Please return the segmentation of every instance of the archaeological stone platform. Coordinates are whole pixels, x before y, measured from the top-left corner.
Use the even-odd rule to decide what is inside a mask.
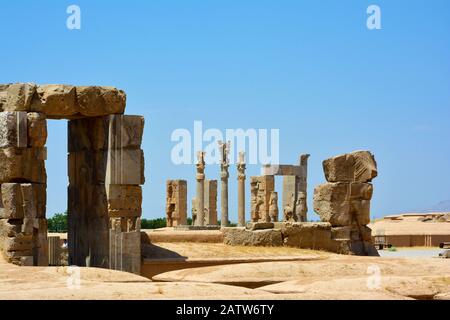
[[[37,266],[48,265],[46,201],[54,195],[46,195],[47,178],[45,169],[47,130],[47,119],[68,119],[68,168],[69,176],[68,199],[68,231],[69,265],[100,267],[139,273],[141,264],[140,225],[142,194],[141,186],[144,182],[144,156],[141,146],[144,124],[144,117],[125,115],[126,96],[124,92],[113,87],[58,85],[38,85],[30,83],[0,85],[0,252],[11,262],[18,265]]]

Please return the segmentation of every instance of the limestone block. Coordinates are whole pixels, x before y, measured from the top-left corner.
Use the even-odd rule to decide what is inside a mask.
[[[281,230],[277,229],[256,230],[254,231],[247,230],[244,228],[221,228],[224,236],[224,243],[228,245],[237,246],[282,246],[283,243]]]
[[[78,152],[73,152],[68,154],[68,167],[69,183],[73,186],[81,186],[87,183],[93,184],[104,183],[106,177],[107,151],[80,151]]]
[[[11,84],[0,84],[0,111],[3,111],[3,107],[6,103],[7,97],[7,91],[10,85]]]
[[[45,114],[33,112],[27,114],[28,132],[28,147],[44,147],[46,143],[47,139],[47,123]]]
[[[108,203],[108,210],[128,210],[135,211],[141,213],[142,193],[142,189],[140,186],[128,185],[107,185],[106,188]]]
[[[3,105],[3,111],[29,111],[31,108],[32,101],[36,91],[36,85],[31,83],[18,83],[16,84],[12,84],[8,86],[6,96],[6,100]]]
[[[358,227],[359,226],[351,225],[353,226],[338,227],[334,227],[331,229],[332,233],[332,239],[337,240],[349,240],[356,241],[360,240],[368,242],[372,241],[371,233],[371,229],[370,228],[366,226],[362,226]]]
[[[273,229],[275,226],[276,225],[272,222],[250,222],[246,224],[246,229],[253,231],[256,230]]]
[[[46,204],[46,185],[42,184],[29,184],[7,183],[3,183],[1,186],[1,191],[2,205],[3,209],[0,214],[0,218],[11,219],[38,218],[45,218]]]
[[[109,149],[108,151],[105,184],[116,184],[137,185],[141,185],[145,183],[144,174],[144,155],[142,149]]]
[[[21,148],[27,148],[27,112],[8,112],[0,112],[0,148],[14,147]]]
[[[68,129],[69,133],[69,152],[74,152],[88,150],[100,150],[124,148],[139,148],[141,144],[142,140],[144,125],[144,118],[141,116],[117,115],[109,115],[111,116],[78,119],[69,121],[69,125]]]
[[[89,86],[78,86],[76,89],[79,112],[83,115],[91,117],[98,116],[102,116],[112,114],[120,114],[124,113],[126,101],[126,95],[123,91],[113,87]]]
[[[352,153],[341,155],[328,159],[323,162],[323,167],[326,179],[329,182],[369,182],[377,176],[377,165],[374,156],[368,151],[357,151]]]
[[[217,180],[205,180],[204,185],[204,197],[205,219],[205,225],[217,225],[218,221],[217,216]]]
[[[106,118],[107,126],[110,134],[109,138],[108,149],[129,148],[140,148],[142,141],[144,126],[144,117],[140,116],[124,115],[111,115]]]
[[[14,237],[21,233],[22,220],[10,220],[1,218],[0,221],[0,238],[5,237]]]
[[[110,269],[124,271],[137,274],[140,274],[142,258],[141,253],[141,236],[140,231],[128,232],[122,232],[111,230],[110,234],[109,245],[110,258],[109,265]]]
[[[135,210],[119,209],[117,210],[108,210],[108,214],[110,218],[136,218],[141,216],[142,212],[141,210],[133,209]]]
[[[340,247],[340,243],[332,239],[331,224],[327,223],[315,223],[295,222],[291,223],[283,223],[281,229],[283,237],[284,245],[294,247],[318,250],[325,250],[333,252],[339,252]]]
[[[23,219],[24,217],[23,198],[21,190],[20,184],[10,183],[5,183],[1,185],[2,204],[3,210],[0,211],[0,219]]]
[[[362,241],[342,241],[341,244],[340,252],[338,253],[344,254],[362,256],[374,256],[378,258],[379,254],[374,245],[372,242]]]
[[[357,223],[364,225],[370,223],[370,200],[373,190],[372,184],[352,183],[326,183],[316,187],[314,191],[314,211],[320,216],[322,221],[329,222],[334,226],[345,226]]]
[[[0,151],[0,183],[20,181],[25,181],[35,183],[46,183],[46,173],[44,161],[46,158],[46,148],[28,148],[24,149],[12,148],[2,148]]]
[[[32,256],[24,256],[20,258],[21,267],[22,266],[33,266],[34,264],[34,257]]]
[[[33,240],[31,235],[26,235],[20,234],[15,237],[11,238],[6,238],[3,240],[4,244],[5,251],[19,251],[32,250],[33,246]]]
[[[22,265],[22,257],[28,257],[33,256],[32,250],[24,250],[22,251],[4,251],[4,255],[7,261],[14,264],[18,265]]]
[[[187,225],[187,180],[168,180],[166,184],[166,219],[168,227],[172,227],[184,225]]]
[[[31,108],[32,111],[43,113],[49,118],[53,118],[57,119],[70,117],[77,114],[76,95],[76,90],[74,86],[66,85],[45,85],[37,87],[35,98],[33,100]]]

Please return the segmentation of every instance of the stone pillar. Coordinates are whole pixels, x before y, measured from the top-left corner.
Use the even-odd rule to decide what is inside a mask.
[[[245,183],[246,177],[245,172],[246,168],[245,159],[245,153],[240,151],[239,156],[239,161],[237,165],[238,175],[238,227],[245,227],[246,223],[245,210]]]
[[[45,169],[46,151],[45,145],[47,136],[46,117],[40,113],[21,111],[28,109],[32,93],[36,86],[28,84],[19,84],[10,86],[18,90],[8,90],[7,98],[4,102],[2,110],[10,110],[0,113],[0,252],[8,261],[17,265],[32,266],[48,266],[47,226],[46,213],[46,173]]]
[[[86,118],[69,121],[69,200],[68,214],[69,231],[68,238],[70,263],[76,265],[108,268],[140,274],[141,257],[140,250],[140,223],[142,196],[141,186],[144,182],[144,163],[143,152],[140,148],[143,133],[144,121],[143,117],[137,116],[113,115],[104,117]]]
[[[221,141],[219,141],[219,145],[221,156],[221,226],[226,228],[229,224],[228,200],[228,188],[229,170],[228,172],[229,166],[229,162],[228,155],[230,147],[230,142],[224,143]]]
[[[198,162],[196,166],[197,170],[196,181],[197,179],[196,199],[197,209],[196,226],[204,226],[205,218],[204,194],[205,170],[205,162],[204,158],[205,154],[202,150],[198,154]]]
[[[217,225],[218,221],[217,220],[217,180],[205,180],[205,194],[204,198],[205,214],[205,224],[210,226]]]
[[[317,186],[314,191],[314,209],[318,214],[323,222],[331,223],[332,239],[343,243],[342,246],[347,246],[352,253],[358,255],[379,255],[372,244],[371,230],[367,226],[370,222],[370,203],[373,193],[373,186],[371,182],[377,175],[377,165],[374,157],[369,151],[359,151],[338,156],[328,159],[323,162],[323,166],[327,183]]]
[[[167,227],[172,227],[184,225],[187,225],[187,181],[183,180],[168,180],[166,184],[167,195],[166,200],[166,215]]]

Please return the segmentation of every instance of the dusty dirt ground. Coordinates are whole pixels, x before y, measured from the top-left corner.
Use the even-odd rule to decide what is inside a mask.
[[[158,275],[152,281],[143,277],[115,271],[92,268],[80,268],[80,286],[67,286],[71,279],[67,267],[19,267],[5,263],[0,257],[0,299],[183,299],[216,299],[260,300],[275,299],[382,299],[450,299],[450,261],[436,258],[418,259],[343,256],[319,251],[285,248],[231,247],[219,244],[167,243],[157,243],[158,247],[187,258],[198,259],[207,257],[224,258],[241,258],[272,257],[274,262],[248,263],[198,268],[174,271]],[[296,256],[300,261],[276,261],[279,257]]]

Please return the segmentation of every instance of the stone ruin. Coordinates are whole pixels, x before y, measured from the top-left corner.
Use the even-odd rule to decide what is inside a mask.
[[[278,194],[275,190],[275,176],[283,176],[283,196],[282,200],[283,216],[282,222],[307,222],[307,206],[306,202],[307,190],[307,167],[309,154],[300,155],[300,161],[299,165],[265,165],[263,168],[263,176],[251,177],[251,221],[257,223],[278,222]]]
[[[174,227],[182,225],[187,225],[187,180],[168,180],[166,186],[167,195],[166,202],[166,215],[167,227]]]
[[[325,160],[323,164],[327,183],[317,186],[314,193],[314,209],[321,218],[322,222],[306,222],[307,207],[306,202],[307,155],[301,156],[300,166],[265,166],[263,170],[264,176],[251,178],[252,198],[252,223],[248,224],[246,228],[223,228],[224,243],[231,245],[266,246],[289,246],[309,249],[324,250],[344,254],[366,255],[377,256],[378,254],[372,242],[371,231],[367,226],[370,221],[370,202],[373,192],[373,187],[370,182],[377,176],[377,169],[376,162],[372,154],[367,151],[359,151]],[[276,222],[277,208],[276,204],[278,195],[274,191],[274,175],[286,175],[283,185],[283,202],[284,216],[282,222]]]
[[[0,85],[0,250],[7,260],[17,265],[38,266],[48,266],[47,224],[46,215],[46,186],[47,180],[45,167],[47,130],[47,119],[68,119],[68,167],[69,176],[68,199],[68,232],[69,260],[70,265],[100,267],[139,273],[141,264],[140,235],[140,224],[142,193],[141,186],[144,182],[144,158],[141,146],[144,123],[143,117],[124,115],[126,100],[125,92],[112,87],[57,85],[39,85],[26,83]]]
[[[314,191],[314,209],[321,218],[322,221],[330,223],[332,227],[332,238],[335,240],[343,240],[348,241],[350,247],[354,248],[355,251],[361,251],[366,254],[373,249],[371,234],[371,229],[366,226],[370,223],[370,203],[373,193],[373,186],[370,182],[377,176],[377,165],[374,157],[369,151],[357,151],[352,153],[338,156],[325,160],[323,163],[324,172],[327,183],[317,186]]]

